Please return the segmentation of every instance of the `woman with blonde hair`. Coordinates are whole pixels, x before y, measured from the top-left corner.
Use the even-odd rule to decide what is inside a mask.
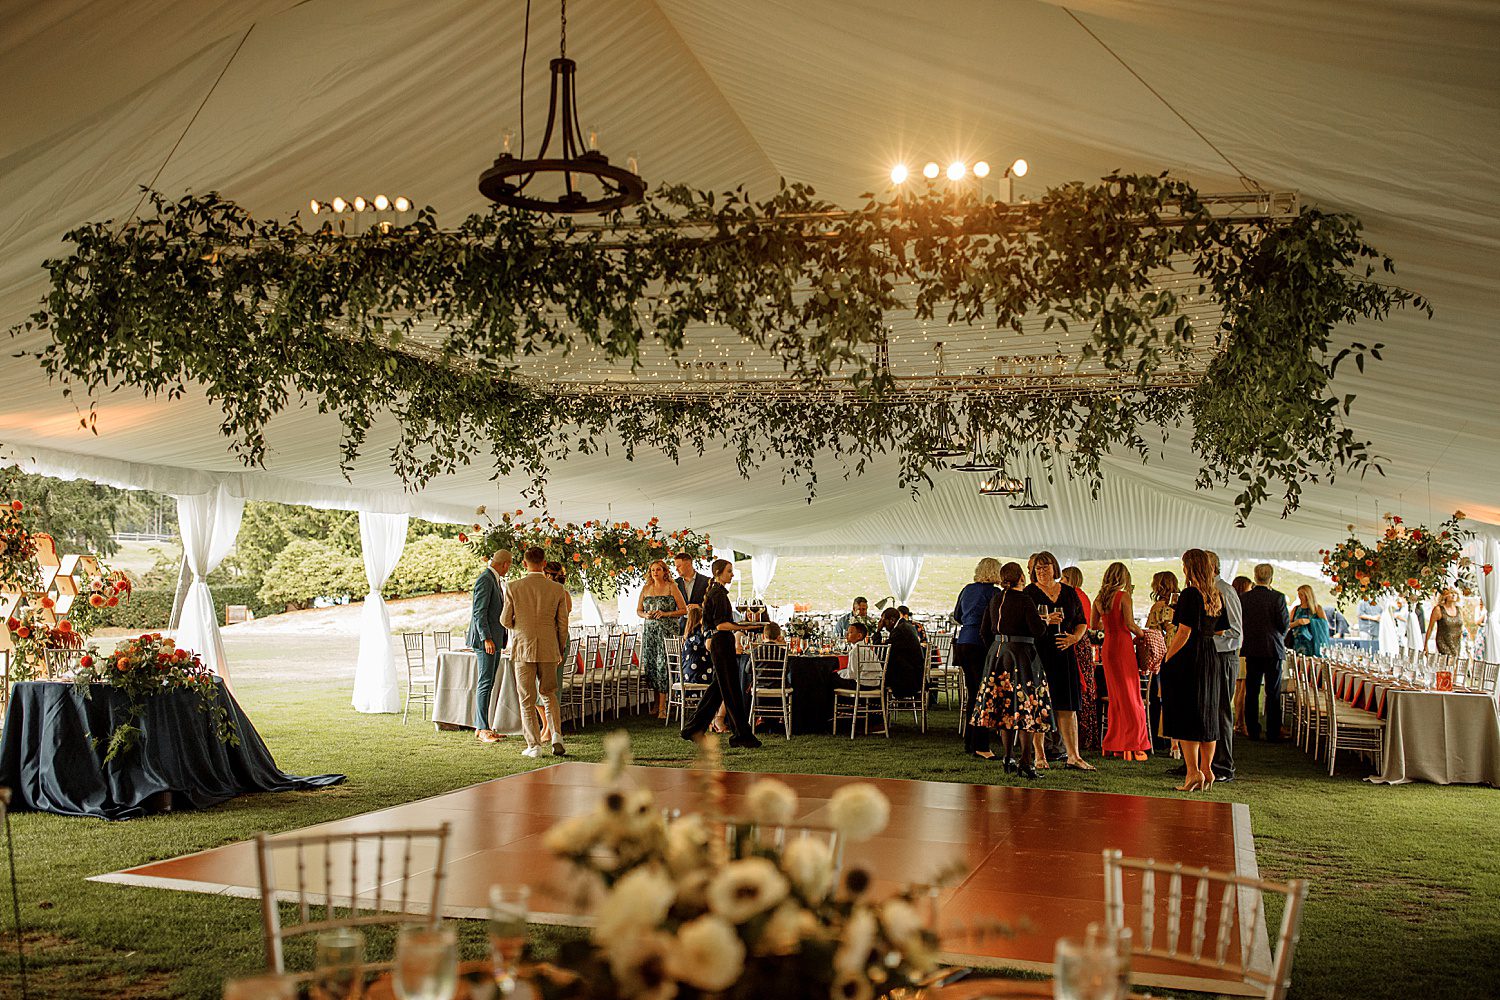
[[[1329,643],[1330,633],[1328,623],[1324,610],[1316,601],[1314,592],[1311,586],[1304,584],[1297,588],[1299,603],[1289,624],[1293,650],[1308,656],[1321,656],[1324,648]]]
[[[972,718],[983,680],[987,648],[981,633],[982,624],[1001,577],[1001,565],[997,559],[986,557],[977,562],[972,582],[960,590],[951,618],[959,627],[952,646],[953,664],[962,670],[966,687],[964,719]],[[963,735],[965,751],[973,755],[988,751],[989,733],[974,730],[974,726],[965,726]]]
[[[1423,645],[1423,652],[1427,651],[1436,632],[1436,652],[1442,655],[1456,657],[1461,656],[1465,624],[1462,608],[1459,603],[1457,593],[1453,587],[1444,587],[1431,614]]]
[[[1044,668],[1057,727],[1067,755],[1066,768],[1087,771],[1096,770],[1080,755],[1078,717],[1082,699],[1081,682],[1074,646],[1082,640],[1087,630],[1087,623],[1081,603],[1075,590],[1062,581],[1060,564],[1053,553],[1044,550],[1033,554],[1028,561],[1028,574],[1032,582],[1024,589],[1052,629],[1047,637],[1038,642],[1038,653]]]
[[[659,559],[648,564],[645,582],[638,599],[637,614],[644,619],[640,652],[640,660],[649,686],[657,695],[656,718],[666,719],[666,704],[669,681],[667,674],[665,640],[682,634],[682,625],[688,611],[680,591],[675,585],[664,561]]]
[[[1176,604],[1173,620],[1177,628],[1162,669],[1164,731],[1170,737],[1181,742],[1187,777],[1178,791],[1206,790],[1215,782],[1211,765],[1218,741],[1220,709],[1224,679],[1213,640],[1215,634],[1228,628],[1228,621],[1216,583],[1216,576],[1207,552],[1191,548],[1183,554],[1183,569],[1187,585]]]
[[[1150,739],[1144,703],[1140,696],[1140,676],[1135,653],[1134,638],[1145,633],[1134,621],[1131,593],[1133,588],[1128,568],[1119,561],[1110,564],[1105,571],[1099,591],[1092,605],[1093,615],[1091,627],[1103,630],[1102,660],[1109,697],[1107,726],[1102,746],[1104,756],[1144,762],[1149,757]]]

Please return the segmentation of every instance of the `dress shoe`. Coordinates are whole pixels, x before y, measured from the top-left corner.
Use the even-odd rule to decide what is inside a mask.
[[[552,755],[559,757],[566,756],[567,752],[563,743],[561,742],[553,742],[551,746]]]
[[[1014,758],[1006,757],[1001,761],[1005,772],[1013,774],[1017,772],[1018,764]]]
[[[540,746],[528,746],[520,752],[522,756],[535,759],[541,757],[541,750]]]
[[[1235,780],[1235,776],[1231,774],[1226,776],[1216,774],[1214,777],[1214,783],[1229,782]]]
[[[1017,773],[1029,780],[1038,780],[1040,776],[1038,771],[1030,764],[1019,764],[1017,767]]]
[[[729,746],[734,748],[757,749],[761,747],[762,743],[759,739],[752,735],[732,737],[729,741]]]

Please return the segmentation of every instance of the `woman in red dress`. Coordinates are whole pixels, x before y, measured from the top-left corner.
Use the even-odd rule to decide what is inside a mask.
[[[1091,627],[1103,630],[1102,662],[1109,695],[1107,725],[1103,741],[1104,756],[1136,761],[1147,761],[1151,745],[1144,703],[1140,695],[1140,680],[1133,638],[1143,632],[1133,618],[1132,585],[1128,570],[1122,562],[1114,562],[1106,569],[1099,593],[1093,603]]]

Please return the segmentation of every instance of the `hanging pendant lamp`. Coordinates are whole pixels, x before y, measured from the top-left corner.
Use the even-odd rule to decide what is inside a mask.
[[[1032,479],[1028,476],[1024,482],[1021,502],[1009,504],[1009,509],[1019,511],[1038,511],[1048,509],[1048,505],[1036,503],[1032,490]]]
[[[641,202],[647,185],[635,171],[614,165],[597,148],[597,136],[590,131],[587,141],[579,122],[575,84],[576,62],[566,57],[566,0],[561,0],[560,55],[550,61],[551,85],[547,123],[539,152],[535,157],[525,158],[524,139],[520,159],[510,153],[508,138],[493,165],[479,176],[478,191],[495,203],[537,212],[571,214],[606,213]],[[532,185],[539,175],[562,174],[564,191],[557,198],[548,198]],[[593,177],[604,191],[601,196],[592,198],[581,190],[577,182],[586,177]],[[550,155],[554,134],[560,140],[557,155]]]

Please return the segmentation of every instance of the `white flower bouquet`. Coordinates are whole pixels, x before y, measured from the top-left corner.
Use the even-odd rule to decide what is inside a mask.
[[[546,837],[547,848],[571,861],[602,893],[592,907],[594,926],[590,939],[563,945],[555,973],[535,985],[547,998],[763,998],[824,997],[863,1000],[918,986],[937,975],[936,901],[939,883],[912,886],[888,899],[872,899],[870,874],[858,868],[842,871],[843,844],[878,836],[890,818],[889,800],[871,784],[847,784],[830,801],[828,828],[793,828],[798,803],[796,793],[782,782],[764,778],[749,787],[745,817],[716,814],[724,795],[714,742],[703,741],[706,813],[664,815],[648,791],[618,788],[629,746],[621,734],[609,741],[611,787],[593,814],[560,822]]]

